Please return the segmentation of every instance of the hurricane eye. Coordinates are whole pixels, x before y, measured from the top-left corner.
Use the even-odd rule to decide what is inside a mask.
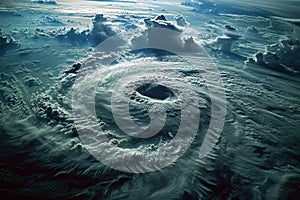
[[[140,94],[149,98],[155,99],[158,100],[165,100],[169,98],[175,97],[175,95],[173,92],[173,91],[166,87],[165,86],[153,83],[147,83],[137,88],[136,91]]]

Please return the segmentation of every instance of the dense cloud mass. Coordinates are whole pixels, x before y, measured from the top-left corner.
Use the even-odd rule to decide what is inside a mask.
[[[169,49],[173,49],[175,51],[197,52],[201,51],[201,47],[194,41],[193,37],[185,35],[185,28],[188,24],[183,16],[176,16],[175,21],[168,21],[164,15],[160,15],[152,19],[148,18],[144,20],[145,25],[146,29],[142,31],[142,35],[133,37],[131,43],[136,47],[142,46],[146,46],[159,45],[163,39],[165,48]],[[165,32],[165,29],[172,30],[172,31]],[[168,34],[166,37],[166,32]]]
[[[67,40],[71,42],[89,42],[95,45],[96,45],[108,38],[116,34],[112,29],[112,28],[109,21],[102,15],[104,14],[97,14],[92,21],[92,28],[90,31],[89,29],[81,31],[72,28],[64,33],[56,35],[60,39],[62,39]]]
[[[58,3],[56,1],[52,0],[33,0],[33,2],[35,2],[39,4],[46,4],[55,5]]]
[[[97,14],[93,20],[93,28],[91,32],[94,42],[97,44],[101,42],[107,38],[114,35],[115,33],[109,25],[107,25],[107,19],[102,15],[104,14]]]
[[[266,67],[272,70],[291,74],[296,73],[296,74],[300,72],[300,59],[298,55],[300,54],[300,44],[298,38],[295,38],[287,40],[283,39],[276,43],[269,45],[266,46],[265,52],[259,52],[255,54],[254,53],[254,58],[250,58],[245,62],[249,65],[254,64],[264,67]]]
[[[298,199],[300,179],[299,173],[300,87],[299,77],[300,69],[300,45],[298,1],[247,1],[208,0],[179,2],[174,1],[52,1],[50,0],[0,1],[0,139],[0,194],[7,199],[205,199]],[[128,173],[158,168],[172,157],[165,153],[163,158],[154,153],[161,149],[173,155],[183,150],[186,144],[190,145],[178,159],[163,168],[146,173]],[[221,133],[214,145],[214,139],[218,129],[210,126],[214,114],[221,116],[226,107],[226,115]],[[192,131],[196,125],[195,137],[177,139],[178,131]],[[226,101],[210,89],[219,87],[221,81],[225,87]],[[148,137],[134,137],[151,125],[156,134]],[[199,153],[203,143],[214,146],[207,156],[201,157]],[[119,104],[124,97],[129,108],[125,110]],[[99,161],[90,149],[106,157]],[[177,148],[169,150],[168,146],[172,140]],[[216,80],[211,74],[220,74],[221,80]],[[111,146],[122,149],[122,151],[111,151]],[[136,162],[145,154],[145,162]],[[212,136],[205,141],[208,129]],[[181,130],[182,118],[187,125]],[[194,117],[194,112],[199,112],[200,117]],[[155,165],[150,164],[154,161],[163,161]],[[117,169],[106,164],[117,164]]]
[[[232,51],[232,47],[235,42],[241,37],[238,32],[236,28],[229,25],[225,25],[224,28],[223,34],[222,36],[218,36],[213,40],[208,43],[211,46],[215,48],[224,52],[230,53]]]
[[[11,37],[0,33],[0,53],[2,53],[6,51],[6,50],[11,48],[19,46],[18,45],[18,44],[15,39]]]

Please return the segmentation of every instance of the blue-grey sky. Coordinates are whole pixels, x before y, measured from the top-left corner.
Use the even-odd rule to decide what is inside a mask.
[[[226,4],[226,5],[242,9],[260,11],[268,13],[279,16],[293,18],[300,18],[300,0],[207,0],[210,2],[218,4]]]

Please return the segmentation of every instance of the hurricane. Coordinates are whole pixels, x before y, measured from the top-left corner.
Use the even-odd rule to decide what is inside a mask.
[[[114,0],[78,0],[74,1],[62,0],[14,0],[0,2],[0,138],[0,195],[6,199],[185,199],[297,199],[300,193],[299,153],[300,107],[300,74],[299,1],[270,1],[192,0],[183,1],[171,0],[160,1]]]

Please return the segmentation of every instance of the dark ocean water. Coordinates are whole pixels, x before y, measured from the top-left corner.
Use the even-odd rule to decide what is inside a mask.
[[[299,156],[300,152],[300,85],[299,74],[300,70],[299,1],[266,1],[262,2],[250,1],[172,1],[21,1],[1,1],[0,6],[0,150],[0,193],[3,199],[207,199],[298,199],[300,194]],[[150,130],[151,137],[138,137],[141,130]]]

